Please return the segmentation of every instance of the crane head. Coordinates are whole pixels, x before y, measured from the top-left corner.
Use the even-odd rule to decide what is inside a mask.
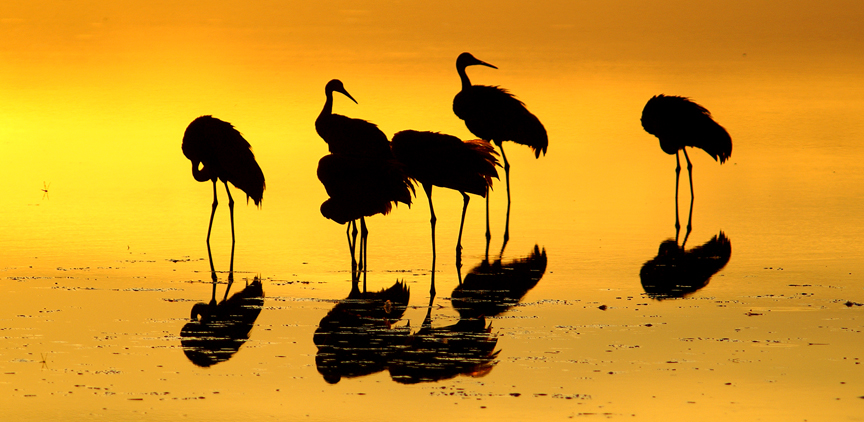
[[[467,52],[464,52],[458,56],[456,63],[456,67],[461,70],[468,66],[475,65],[481,65],[493,68],[498,69],[497,67],[491,64],[482,61],[476,58],[471,54]]]
[[[339,92],[343,94],[353,101],[356,105],[357,102],[345,89],[342,82],[338,79],[334,79],[329,81],[325,87],[325,94],[329,96],[332,95],[332,92]]]

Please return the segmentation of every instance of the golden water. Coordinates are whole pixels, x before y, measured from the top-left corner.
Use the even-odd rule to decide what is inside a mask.
[[[380,420],[385,418],[551,420],[590,416],[644,420],[860,420],[864,406],[861,362],[864,256],[859,244],[864,234],[864,80],[860,26],[864,9],[858,2],[729,2],[701,5],[690,2],[434,2],[191,2],[186,4],[43,1],[0,7],[0,244],[0,412],[3,420]],[[519,96],[548,128],[549,155],[535,160],[527,148],[505,144],[512,167],[511,239],[502,258],[506,262],[528,255],[536,244],[548,254],[547,270],[518,306],[488,321],[497,337],[497,362],[488,373],[410,385],[395,383],[386,370],[328,385],[316,368],[313,333],[329,310],[350,292],[350,264],[344,228],[322,217],[317,208],[327,197],[314,172],[327,147],[313,130],[328,79],[340,78],[359,105],[337,95],[334,112],[375,122],[388,136],[402,129],[434,130],[471,138],[450,107],[460,84],[453,63],[463,50],[500,68],[469,67],[472,83],[504,86]],[[193,304],[209,300],[211,292],[205,237],[212,196],[210,184],[196,183],[179,148],[185,125],[204,113],[232,122],[251,143],[268,182],[262,209],[247,206],[235,190],[237,246],[233,295],[257,274],[263,279],[264,305],[247,342],[229,360],[201,369],[185,358],[179,337]],[[695,199],[688,250],[723,232],[731,242],[730,262],[703,288],[682,299],[655,300],[645,295],[638,273],[664,240],[674,237],[674,162],[638,124],[643,103],[656,94],[687,95],[708,108],[733,137],[733,157],[721,167],[702,152],[693,151]],[[427,312],[431,260],[427,202],[422,193],[413,206],[370,219],[368,290],[379,290],[403,279],[412,291],[409,306],[398,325],[418,330]],[[449,296],[459,282],[453,263],[461,195],[437,188],[438,252],[433,327],[458,321]],[[484,260],[484,201],[473,198],[463,240],[466,272]],[[231,235],[222,186],[211,245],[221,283],[227,279]],[[493,256],[500,251],[506,196],[500,182],[492,195]],[[681,206],[686,221],[687,183],[683,176]]]

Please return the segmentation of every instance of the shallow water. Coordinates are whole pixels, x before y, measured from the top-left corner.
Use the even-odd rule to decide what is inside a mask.
[[[10,7],[0,18],[0,89],[6,105],[0,113],[1,198],[0,293],[0,408],[5,420],[237,420],[378,420],[404,414],[419,419],[549,420],[582,417],[647,420],[860,420],[864,404],[861,372],[864,172],[861,5],[836,1],[816,10],[799,4],[733,3],[723,10],[672,1],[656,6],[609,3],[496,3],[496,12],[482,10],[488,4],[427,6],[375,1],[359,4],[329,2],[319,6],[219,3],[202,10],[177,6],[93,4],[72,10],[65,3]],[[511,263],[545,253],[546,266],[501,300],[519,303],[483,320],[489,330],[458,331],[459,275],[454,265],[461,195],[436,188],[438,249],[434,275],[437,293],[430,308],[431,266],[428,207],[422,192],[413,206],[370,218],[368,291],[379,291],[403,280],[411,294],[398,322],[375,316],[363,325],[397,345],[360,359],[363,370],[324,379],[315,332],[352,289],[345,230],[318,213],[326,194],[315,174],[317,160],[328,152],[312,126],[324,102],[323,85],[339,77],[359,104],[337,96],[334,112],[375,121],[388,136],[402,129],[435,130],[470,139],[471,135],[450,108],[459,83],[453,64],[463,50],[500,68],[468,68],[473,83],[505,86],[520,97],[548,128],[549,154],[536,160],[527,148],[504,144],[512,167],[511,238],[500,257],[507,194],[498,182],[491,198],[492,230],[489,262]],[[237,190],[235,280],[227,297],[239,292],[257,276],[262,279],[263,305],[244,342],[244,326],[237,327],[239,348],[208,367],[197,367],[184,353],[182,332],[196,303],[210,301],[212,291],[205,239],[212,188],[194,181],[179,147],[185,125],[204,113],[232,122],[247,137],[268,180],[262,209],[245,205]],[[730,252],[723,268],[672,298],[647,293],[639,274],[667,239],[675,239],[674,162],[638,124],[644,102],[657,93],[689,96],[709,109],[733,137],[733,155],[722,167],[700,151],[691,151],[695,196],[687,251],[723,236]],[[471,198],[463,241],[463,277],[486,261],[483,199]],[[222,186],[211,245],[218,274],[217,300],[226,296],[231,234]],[[409,384],[401,372],[429,344],[447,345],[438,362],[445,369]],[[685,226],[689,202],[685,172],[679,200]]]

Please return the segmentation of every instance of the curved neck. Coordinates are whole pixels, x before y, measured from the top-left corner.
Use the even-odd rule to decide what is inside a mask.
[[[457,67],[457,71],[460,77],[462,85],[462,90],[464,90],[470,87],[471,83],[467,75],[465,69],[467,68],[463,67]]]
[[[332,114],[333,98],[333,92],[330,90],[325,91],[326,96],[326,100],[323,109],[319,115],[319,119],[322,117]]]
[[[206,167],[199,169],[200,162],[192,161],[192,172],[193,176],[196,181],[201,182],[211,180],[210,172]]]

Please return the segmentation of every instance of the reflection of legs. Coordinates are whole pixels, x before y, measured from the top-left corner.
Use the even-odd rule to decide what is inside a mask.
[[[463,208],[462,212],[459,232],[457,241],[456,252],[456,263],[457,269],[461,267],[461,250],[462,252],[461,240],[467,208],[470,198],[465,192],[460,192],[463,196]]]
[[[681,244],[681,249],[683,250],[690,233],[691,233],[692,227],[692,217],[693,205],[693,201],[691,198],[688,220],[687,228],[683,242]],[[676,243],[677,241],[677,234],[676,236]]]
[[[217,284],[216,280],[213,280],[212,285],[212,290],[211,297],[210,306],[216,306],[217,302],[216,301],[216,294]]]
[[[223,302],[227,300],[229,295],[230,289],[234,281],[229,279],[229,281],[226,287],[226,289],[222,300]]]
[[[216,179],[213,179],[213,200],[211,214],[209,222],[208,231],[206,241],[211,271],[211,276],[214,283],[217,281],[217,277],[215,271],[210,244],[210,238],[215,211],[218,205],[218,202],[216,193]],[[215,299],[215,290],[214,291],[214,301]]]
[[[435,296],[436,296],[435,281],[435,274],[436,260],[434,255],[433,255],[430,280],[430,298],[428,310],[422,326],[426,326],[428,323],[431,327],[431,312]]]
[[[235,240],[234,219],[233,215],[234,203],[233,199],[228,188],[227,181],[222,181],[225,185],[226,190],[229,200],[229,212],[231,225],[232,243],[230,262],[229,273],[229,278],[228,276],[229,284],[233,281],[233,269],[235,246]]]

